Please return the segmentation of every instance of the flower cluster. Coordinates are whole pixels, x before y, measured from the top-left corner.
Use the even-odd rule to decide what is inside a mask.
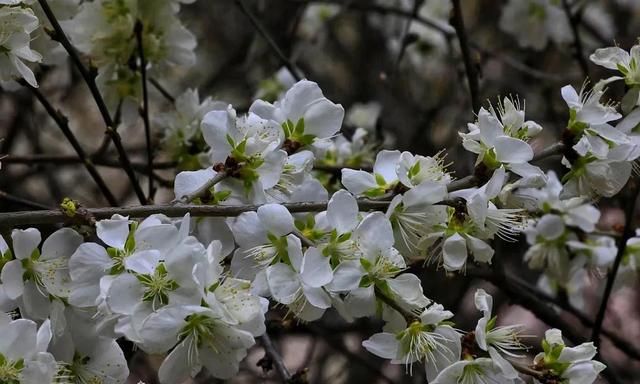
[[[23,6],[22,1],[5,0],[0,2],[0,30],[2,30],[0,37],[0,81],[6,81],[23,78],[30,85],[34,87],[38,86],[34,73],[26,63],[36,63],[42,61],[42,55],[31,48],[31,42],[40,23],[38,18],[31,8]]]
[[[548,175],[548,184],[540,189],[524,188],[517,190],[511,197],[515,200],[528,202],[530,211],[538,213],[538,217],[530,219],[529,226],[525,231],[527,240],[530,246],[524,257],[530,268],[545,271],[538,282],[544,290],[554,295],[561,291],[566,292],[571,303],[578,308],[584,308],[583,289],[586,283],[586,278],[590,269],[607,268],[613,261],[617,252],[615,240],[610,236],[594,233],[600,217],[600,211],[583,197],[561,198],[562,185],[554,172],[550,171]]]
[[[142,90],[140,68],[141,63],[138,56],[140,40],[144,50],[146,69],[152,74],[161,74],[173,66],[192,66],[196,60],[194,52],[196,45],[196,37],[183,26],[178,16],[181,3],[191,3],[195,0],[95,0],[83,2],[76,16],[62,23],[65,31],[76,48],[90,58],[93,65],[97,67],[98,73],[96,80],[102,91],[110,109],[121,108],[124,123],[133,121],[137,115],[138,102],[141,98]]]
[[[0,330],[9,340],[0,344],[0,383],[125,383],[129,373],[124,355],[116,340],[124,338],[146,353],[165,356],[158,373],[161,384],[182,382],[204,370],[216,378],[227,379],[237,374],[255,339],[266,333],[265,316],[270,310],[302,322],[317,321],[331,310],[348,322],[365,317],[381,317],[384,327],[361,344],[367,351],[411,371],[421,363],[430,383],[520,383],[524,374],[546,383],[592,384],[605,366],[594,359],[597,349],[590,343],[567,347],[559,330],[547,330],[540,353],[527,366],[524,326],[502,323],[494,313],[493,298],[481,288],[474,293],[474,305],[481,315],[473,331],[456,328],[454,313],[427,297],[415,268],[434,266],[448,274],[488,271],[496,256],[496,242],[518,241],[524,232],[529,247],[523,258],[530,268],[541,271],[537,285],[551,296],[566,294],[571,307],[585,309],[583,294],[589,276],[606,271],[621,255],[618,286],[637,280],[640,263],[640,233],[617,244],[614,233],[597,230],[601,214],[594,202],[619,194],[631,176],[640,153],[637,129],[640,122],[640,45],[627,52],[617,47],[600,49],[591,56],[592,62],[621,73],[578,91],[570,84],[559,90],[568,107],[568,120],[556,148],[567,171],[562,178],[537,166],[532,142],[540,139],[543,126],[525,117],[524,101],[508,97],[478,110],[475,120],[456,136],[474,159],[472,175],[456,180],[443,150],[429,156],[384,148],[374,129],[382,108],[377,103],[357,104],[348,112],[327,97],[316,83],[306,80],[295,82],[288,70],[280,70],[271,82],[263,83],[257,98],[245,112],[189,89],[175,99],[173,111],[157,114],[157,124],[163,131],[163,148],[179,169],[174,182],[175,200],[162,208],[239,208],[231,217],[191,218],[192,212],[177,220],[161,214],[88,220],[95,232],[81,234],[70,227],[59,228],[44,239],[37,228],[13,229],[9,244],[0,236]],[[178,11],[187,0],[69,0],[65,28],[75,46],[97,66],[99,83],[111,108],[118,106],[125,117],[138,109],[141,89],[140,39],[152,74],[170,65],[192,65],[195,40],[179,21]],[[0,69],[0,80],[21,78],[36,87],[35,76],[24,62],[37,62],[43,59],[29,47],[34,34],[45,31],[30,2],[0,0]],[[568,21],[560,3],[552,0],[508,1],[499,25],[526,46],[542,50],[549,39],[559,44],[568,42]],[[436,24],[407,27],[422,43],[437,45],[431,27],[452,31],[443,14],[451,12],[449,1],[424,1],[416,13]],[[317,35],[318,24],[339,14],[339,6],[309,6],[305,16],[316,21],[305,35]],[[604,101],[607,85],[623,79],[628,89],[620,102]],[[50,40],[45,53],[54,53],[57,44]]]

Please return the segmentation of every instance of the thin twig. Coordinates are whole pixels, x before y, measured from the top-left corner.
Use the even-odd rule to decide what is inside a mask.
[[[236,5],[249,20],[258,33],[264,38],[267,43],[290,73],[296,81],[300,81],[302,78],[298,73],[294,65],[284,53],[257,17],[252,12],[242,0],[235,0]]]
[[[40,210],[48,210],[52,209],[52,207],[30,200],[20,197],[11,194],[0,190],[0,199],[8,201],[14,203],[20,204],[29,208]]]
[[[519,372],[537,379],[537,380],[541,380],[544,379],[545,375],[543,372],[538,371],[534,369],[529,366],[521,364],[510,359],[508,359],[509,363]]]
[[[285,0],[290,2],[302,4],[320,3],[341,5],[346,9],[363,12],[370,12],[385,15],[392,15],[407,18],[412,18],[419,23],[425,26],[435,29],[447,37],[451,37],[455,34],[455,30],[445,23],[419,15],[414,15],[411,11],[396,7],[376,4],[372,2],[363,3],[346,0]]]
[[[580,12],[575,13],[575,14],[571,11],[571,7],[568,0],[562,0],[563,8],[570,25],[572,32],[574,40],[575,54],[575,58],[579,64],[585,78],[589,78],[589,74],[588,63],[584,51],[582,40],[580,36],[579,29],[579,22],[580,24],[579,16]]]
[[[617,245],[618,251],[612,267],[609,273],[599,309],[596,316],[592,332],[591,339],[597,347],[600,345],[600,335],[605,317],[608,304],[614,285],[618,271],[625,253],[627,240],[634,236],[635,232],[633,225],[635,214],[636,203],[640,186],[636,180],[631,179],[632,187],[626,204],[625,211],[626,215],[625,224],[623,235],[619,240]]]
[[[117,206],[118,204],[117,200],[96,168],[69,127],[67,118],[59,111],[55,109],[45,96],[41,93],[39,89],[33,87],[25,82],[21,83],[31,90],[31,91],[43,106],[49,115],[55,122],[73,148],[81,162],[83,163],[85,167],[108,202],[112,206]]]
[[[494,51],[480,46],[470,41],[471,46],[478,51],[489,58],[493,58],[522,73],[530,77],[551,82],[567,82],[568,77],[567,74],[559,75],[561,74],[548,73],[528,65],[508,55],[498,51]]]
[[[452,25],[454,26],[459,41],[467,77],[473,113],[477,112],[481,106],[479,95],[479,85],[477,68],[471,56],[467,33],[466,33],[460,0],[452,0],[453,7],[452,18]]]
[[[179,197],[171,203],[176,204],[180,203],[183,204],[187,204],[193,201],[198,198],[203,196],[208,193],[209,193],[210,189],[223,180],[227,177],[227,173],[223,171],[216,173],[214,177],[209,180],[203,185],[195,191],[189,194]]]
[[[585,337],[576,332],[575,327],[557,315],[556,311],[551,306],[552,304],[538,300],[533,293],[511,282],[505,275],[499,276],[494,274],[491,270],[481,269],[471,265],[467,267],[467,274],[490,282],[496,286],[508,296],[514,303],[518,304],[532,312],[538,318],[550,326],[562,330],[563,334],[572,344],[577,345],[588,341]],[[610,382],[621,382],[617,379],[617,375],[613,370],[608,362],[602,356],[598,359],[609,367],[602,373],[607,377]]]
[[[421,6],[423,5],[425,0],[414,0],[412,11],[412,17],[408,18],[405,23],[402,35],[401,44],[400,50],[397,55],[394,62],[393,67],[391,74],[391,77],[395,77],[398,71],[403,58],[410,44],[416,40],[412,39],[409,33],[410,32],[412,23],[416,18],[419,12]]]
[[[474,175],[470,175],[461,179],[455,180],[449,183],[447,187],[448,192],[452,192],[458,190],[470,188],[478,185],[479,181],[478,177]]]
[[[505,278],[511,282],[511,283],[519,285],[525,290],[530,292],[542,301],[552,303],[559,308],[569,313],[577,318],[585,327],[593,328],[594,322],[591,318],[581,311],[573,306],[566,300],[561,300],[544,292],[515,276],[508,276]],[[629,356],[640,361],[640,350],[633,344],[619,336],[615,333],[603,327],[601,333],[610,339],[614,346]]]
[[[153,183],[154,179],[153,174],[153,155],[151,145],[151,130],[149,118],[149,107],[146,60],[144,50],[143,36],[144,28],[142,21],[138,20],[135,25],[134,29],[138,47],[138,53],[140,61],[140,68],[143,97],[143,105],[140,113],[144,124],[148,173],[148,183],[147,202],[153,199],[154,191]]]
[[[149,78],[149,83],[151,83],[158,92],[161,93],[164,98],[168,101],[172,103],[175,103],[176,99],[170,92],[155,79],[153,78]]]
[[[386,294],[376,287],[374,289],[376,298],[378,299],[387,305],[401,314],[407,322],[408,324],[419,319],[416,315],[407,310],[403,308],[392,298],[386,295]]]
[[[25,164],[29,165],[34,164],[54,164],[59,166],[83,163],[84,160],[74,155],[53,155],[49,154],[17,155],[9,154],[2,160],[3,164]],[[95,165],[114,168],[120,168],[120,163],[116,161],[92,155],[88,157]],[[171,169],[176,167],[177,163],[173,161],[164,161],[162,162],[154,162],[153,169]],[[131,165],[135,170],[142,172],[148,172],[148,167],[146,163],[132,162]]]
[[[557,142],[547,147],[543,150],[535,154],[531,162],[536,162],[549,157],[562,154],[565,149],[565,145],[561,142]]]
[[[289,383],[292,377],[285,364],[282,357],[279,353],[275,348],[271,339],[266,331],[262,336],[259,337],[263,346],[265,351],[265,355],[273,362],[276,371],[280,377],[283,383]]]
[[[129,178],[136,194],[141,204],[146,203],[146,198],[140,186],[127,154],[122,144],[120,136],[115,129],[114,123],[110,115],[107,107],[95,81],[95,75],[89,72],[82,62],[77,52],[67,37],[50,7],[47,0],[38,0],[38,1],[55,32],[54,39],[60,43],[65,49],[87,85],[97,105],[106,126],[106,132],[114,143],[124,170]]]

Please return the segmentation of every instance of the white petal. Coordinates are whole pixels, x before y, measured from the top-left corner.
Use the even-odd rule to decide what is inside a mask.
[[[85,243],[80,245],[71,257],[69,263],[70,277],[75,281],[95,281],[105,274],[105,273],[114,263],[107,253],[105,248],[95,243]]]
[[[447,238],[444,243],[443,250],[444,268],[449,271],[454,271],[462,269],[466,262],[467,256],[466,240],[456,232],[454,235]]]
[[[69,228],[62,228],[49,236],[44,242],[42,246],[42,252],[40,260],[48,260],[62,257],[69,258],[83,241],[83,237],[75,231]]]
[[[590,360],[597,354],[597,349],[592,342],[581,344],[575,347],[567,347],[563,348],[558,359],[559,362],[564,362],[566,363],[580,361]]]
[[[3,337],[0,338],[0,354],[10,361],[16,361],[19,359],[26,357],[35,352],[37,343],[37,336],[36,338],[37,328],[36,323],[30,320],[24,319],[19,319],[13,321],[2,329],[2,333]]]
[[[106,302],[110,309],[116,313],[126,315],[131,315],[138,304],[142,302],[142,298],[144,294],[144,288],[135,276],[131,274],[125,273],[116,277],[110,286],[106,296]]]
[[[3,284],[4,291],[8,298],[12,300],[15,300],[23,294],[24,290],[24,282],[23,278],[24,270],[21,264],[20,260],[12,260],[3,266],[0,276]]]
[[[266,276],[270,291],[273,298],[280,303],[285,304],[291,304],[296,298],[296,296],[301,288],[296,272],[289,266],[281,263],[278,263],[267,268]]]
[[[330,296],[322,288],[318,287],[310,287],[303,283],[302,288],[303,292],[308,302],[313,306],[317,308],[324,309],[330,308],[332,302]]]
[[[136,252],[132,255],[125,258],[124,263],[125,268],[134,272],[141,274],[153,274],[157,266],[161,260],[163,256],[159,251],[154,249],[152,249]]]
[[[202,187],[212,179],[214,178],[217,173],[210,167],[195,171],[182,171],[175,177],[174,186],[174,192],[176,200],[195,192]]]
[[[290,119],[295,123],[301,118],[308,107],[311,104],[315,101],[324,97],[320,88],[314,81],[302,80],[292,86],[286,93],[281,106],[282,112],[286,119]]]
[[[398,356],[399,342],[395,335],[390,333],[378,333],[373,335],[368,339],[362,342],[362,346],[371,353],[384,359],[396,359]]]
[[[392,183],[398,179],[396,170],[400,160],[401,152],[396,150],[383,150],[378,153],[375,161],[373,170],[374,174],[377,174],[382,176],[388,184]]]
[[[22,260],[30,257],[33,252],[38,246],[40,244],[41,238],[40,232],[34,228],[29,228],[25,230],[19,230],[17,229],[13,230],[11,235],[12,237],[14,254],[15,258]]]
[[[292,216],[286,208],[279,204],[268,204],[258,207],[257,214],[267,231],[272,234],[279,237],[284,236],[292,232],[294,228],[294,221]]]
[[[489,348],[489,354],[495,365],[501,370],[504,377],[511,380],[515,379],[519,377],[518,373],[512,365],[494,348]]]
[[[324,256],[316,247],[309,247],[304,254],[300,272],[300,279],[307,285],[314,288],[321,287],[331,282],[333,278],[333,274],[329,257]]]
[[[350,232],[355,228],[358,222],[358,217],[359,209],[356,199],[348,192],[344,190],[336,191],[328,202],[327,213],[327,219],[333,228],[335,228],[339,234]]]
[[[326,287],[333,292],[339,292],[350,291],[358,287],[361,279],[365,272],[358,261],[343,261],[333,272],[333,281]]]
[[[345,188],[350,192],[356,195],[361,195],[366,191],[372,188],[376,188],[377,184],[374,176],[370,173],[363,171],[344,168],[343,167],[341,181]]]
[[[316,101],[309,105],[304,115],[305,128],[303,133],[313,135],[319,138],[327,138],[331,137],[340,130],[344,116],[344,110],[342,106],[335,104],[327,99],[323,98]]]
[[[268,189],[274,187],[279,181],[281,177],[283,169],[287,159],[287,153],[282,150],[277,150],[268,153],[264,158],[264,162],[257,170],[260,182],[263,189]]]
[[[226,111],[210,111],[202,118],[201,129],[204,139],[212,149],[212,161],[215,163],[225,161],[231,149],[231,147],[227,139],[228,134],[235,140],[235,112],[230,105]]]
[[[552,214],[547,214],[540,219],[536,225],[536,229],[543,238],[547,240],[554,240],[563,235],[565,230],[564,220],[559,216]]]
[[[578,94],[571,84],[566,86],[562,87],[561,92],[562,97],[567,104],[571,108],[578,108],[582,107],[582,103]]]
[[[533,157],[533,151],[529,145],[529,144],[524,141],[506,136],[501,136],[496,138],[494,143],[497,161],[504,163],[522,163],[530,161]]]
[[[360,249],[361,249],[366,253],[376,254],[383,250],[389,250],[394,244],[393,230],[390,222],[384,214],[380,212],[375,212],[366,216],[357,227],[354,233],[354,240]]]
[[[425,363],[425,372],[430,384],[437,382],[436,378],[437,374],[446,368],[456,364],[460,357],[461,351],[461,343],[460,335],[455,330],[448,326],[438,326],[434,332],[443,337],[443,347],[438,349],[434,353],[435,360],[427,359]]]
[[[394,278],[386,280],[390,289],[397,298],[402,302],[412,306],[420,307],[424,307],[429,304],[429,300],[424,296],[420,279],[416,275],[409,273],[404,273]]]
[[[474,302],[477,309],[483,312],[484,316],[491,316],[492,311],[493,301],[492,296],[486,293],[486,291],[482,289],[478,289],[474,296]]]
[[[492,247],[484,241],[479,239],[472,236],[468,236],[467,243],[469,250],[473,256],[475,261],[485,263],[490,263],[494,254],[494,251]]]
[[[127,238],[129,234],[129,219],[115,214],[111,219],[101,220],[96,223],[96,229],[97,235],[103,242],[109,246],[120,250],[124,249]]]
[[[622,65],[623,67],[627,67],[629,63],[630,59],[629,53],[622,49],[618,47],[607,47],[597,49],[594,53],[590,55],[590,60],[596,64],[604,67],[609,69],[618,70],[618,65]]]
[[[175,347],[163,361],[158,372],[158,377],[161,384],[168,384],[181,383],[192,376],[193,370],[196,373],[200,371],[199,361],[193,361],[197,366],[189,366],[188,362],[190,361],[190,348],[196,349],[196,342],[190,337],[189,337]]]

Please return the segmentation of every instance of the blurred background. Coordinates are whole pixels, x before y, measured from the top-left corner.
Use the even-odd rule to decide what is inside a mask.
[[[191,68],[174,68],[157,80],[171,96],[161,94],[154,86],[150,89],[152,128],[158,190],[154,202],[170,202],[176,161],[164,144],[163,131],[152,122],[174,107],[169,100],[190,88],[198,89],[201,99],[207,97],[233,104],[238,111],[246,111],[255,97],[274,98],[291,82],[281,60],[265,37],[271,39],[303,76],[318,83],[329,99],[343,105],[347,111],[344,132],[348,137],[358,125],[368,129],[378,145],[431,156],[445,149],[447,162],[458,179],[472,172],[474,160],[460,147],[458,133],[475,119],[462,52],[451,21],[451,1],[385,0],[308,1],[304,0],[247,0],[243,2],[267,34],[261,33],[233,0],[201,0],[181,6],[180,19],[197,37],[197,64]],[[504,25],[500,18],[510,2],[497,0],[463,0],[462,5],[472,65],[479,77],[478,99],[485,107],[508,95],[526,106],[526,118],[540,123],[545,131],[531,143],[537,151],[557,141],[568,120],[568,111],[559,91],[567,83],[579,88],[588,76],[595,82],[612,74],[588,62],[588,56],[595,48],[616,45],[628,50],[640,35],[640,0],[573,1],[570,6],[582,47],[579,53],[567,18],[564,29],[556,25],[537,30],[526,17]],[[5,156],[0,177],[0,212],[58,206],[64,197],[71,197],[89,208],[107,205],[61,132],[28,90],[0,90],[0,154]],[[269,320],[269,331],[281,351],[290,370],[309,383],[425,383],[424,372],[417,368],[410,377],[403,366],[387,365],[362,349],[361,341],[381,328],[376,320],[361,320],[349,325],[329,311],[319,323],[301,324],[276,311]],[[112,146],[99,153],[105,128],[87,88],[70,64],[53,67],[45,67],[38,73],[41,90],[69,119],[70,127],[88,154],[99,154],[94,161],[123,206],[138,203]],[[522,303],[511,294],[472,276],[449,276],[429,268],[412,271],[422,278],[426,295],[455,312],[457,328],[473,329],[478,317],[472,301],[475,288],[482,287],[494,295],[502,322],[525,324],[531,334],[529,354],[537,353],[541,334],[547,327]],[[619,291],[613,297],[604,327],[631,344],[640,345],[640,299],[637,286]],[[639,383],[640,361],[619,349],[605,336],[602,353],[622,383]],[[140,120],[117,127],[142,182],[146,174],[144,130]],[[255,346],[234,383],[261,383],[277,379],[260,346]],[[522,238],[518,243],[497,243],[509,272],[534,285],[537,277],[521,262],[526,243]],[[131,350],[132,382],[154,383],[153,370],[162,361]],[[618,201],[605,199],[597,203],[603,212],[600,230],[614,230],[625,221]],[[576,334],[588,338],[590,331],[579,318],[566,312],[556,314],[570,325]],[[591,292],[584,315],[593,320],[597,307],[596,292]],[[609,88],[609,97],[619,99],[625,92],[620,81]],[[544,168],[562,170],[557,156],[544,162]],[[563,12],[561,1],[521,1],[525,3],[553,3]],[[566,36],[541,36],[556,27]],[[589,277],[595,281],[606,277],[595,273]],[[217,382],[204,376],[198,382]]]

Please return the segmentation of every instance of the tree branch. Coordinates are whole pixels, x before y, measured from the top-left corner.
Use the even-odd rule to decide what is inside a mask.
[[[98,220],[109,218],[115,214],[137,218],[144,218],[154,214],[162,213],[169,217],[181,217],[188,213],[198,217],[233,217],[245,212],[256,211],[261,205],[215,205],[211,206],[190,204],[177,204],[175,205],[154,205],[106,208],[87,208],[86,211]],[[47,211],[29,211],[5,213],[0,213],[0,226],[5,225],[15,226],[60,223],[69,218],[61,212],[54,209]],[[311,212],[320,212],[327,209],[327,201],[321,202],[286,203],[282,204],[292,213]],[[386,210],[390,201],[375,201],[362,199],[358,203],[361,210]]]
[[[135,25],[134,29],[138,47],[138,53],[140,61],[140,68],[143,97],[143,106],[140,112],[144,124],[146,148],[147,161],[148,183],[147,202],[153,199],[154,191],[153,183],[154,179],[153,174],[153,155],[151,145],[151,130],[149,118],[149,104],[147,80],[147,65],[144,50],[143,36],[144,28],[142,21],[138,20]]]
[[[572,32],[574,40],[575,54],[575,58],[579,64],[585,78],[589,77],[588,63],[584,54],[583,44],[580,36],[578,27],[580,22],[579,19],[579,12],[575,14],[571,11],[571,7],[568,0],[562,0],[562,5],[565,13],[570,25]]]
[[[141,204],[146,203],[146,198],[140,186],[127,154],[122,144],[120,136],[115,129],[114,123],[95,81],[94,75],[89,72],[82,62],[77,52],[67,37],[46,0],[37,0],[55,31],[54,39],[58,41],[65,49],[87,85],[97,105],[106,126],[106,132],[110,137],[114,144],[118,153],[122,166],[130,180],[136,194]]]
[[[474,113],[480,110],[481,104],[479,96],[479,84],[476,66],[472,58],[467,35],[466,33],[460,0],[452,0],[453,9],[451,22],[455,29],[459,41],[467,77],[472,107]]]
[[[83,163],[83,159],[77,156],[71,155],[59,155],[43,154],[25,155],[23,156],[10,154],[2,159],[3,164],[25,164],[29,165],[36,164],[45,164],[66,165]],[[101,166],[115,168],[120,168],[121,164],[119,162],[110,160],[94,155],[90,155],[89,158],[91,162],[98,166]],[[153,165],[153,169],[170,169],[175,167],[178,163],[171,161],[167,161],[163,162],[155,162]],[[148,168],[147,164],[131,162],[131,166],[136,170],[142,172],[147,172]]]
[[[530,292],[540,300],[544,302],[548,302],[569,313],[577,318],[585,327],[593,328],[594,324],[594,321],[581,311],[574,307],[566,300],[561,300],[555,297],[549,295],[515,276],[507,276],[507,278],[511,283],[519,285],[523,289]],[[622,338],[615,333],[608,329],[603,328],[601,333],[610,339],[614,346],[629,356],[640,361],[640,350],[634,345],[628,341]]]
[[[302,4],[320,3],[342,5],[345,9],[363,12],[371,12],[386,15],[392,15],[407,18],[412,18],[417,22],[438,31],[447,37],[453,37],[455,34],[455,30],[445,23],[422,16],[418,15],[414,15],[411,11],[390,6],[380,5],[370,2],[363,3],[346,0],[285,0],[290,2]]]
[[[52,207],[33,201],[16,196],[1,190],[0,191],[0,199],[19,204],[33,209],[42,210],[48,210],[52,209]]]
[[[258,19],[251,11],[244,2],[243,0],[235,0],[236,5],[249,20],[258,33],[263,37],[273,52],[277,55],[281,62],[291,74],[296,81],[300,81],[302,78],[298,73],[294,65],[285,54]]]
[[[535,154],[531,162],[536,162],[549,157],[557,155],[562,154],[565,149],[565,145],[561,142],[557,142],[547,147],[543,150]]]
[[[23,85],[31,90],[31,91],[43,106],[49,115],[55,122],[75,151],[80,162],[82,162],[104,196],[110,206],[117,206],[118,204],[117,200],[96,168],[69,127],[67,118],[62,113],[55,109],[51,103],[47,99],[40,91],[39,89],[33,87],[25,82],[22,82]]]
[[[158,92],[161,93],[164,98],[171,103],[175,103],[176,99],[168,90],[155,79],[153,78],[149,78],[149,81]]]
[[[265,351],[265,355],[269,357],[273,363],[276,371],[280,377],[283,383],[287,383],[291,381],[292,376],[286,367],[282,358],[282,357],[275,348],[271,339],[267,332],[266,332],[261,336],[259,338],[263,346]]]
[[[627,240],[634,236],[635,232],[633,225],[635,214],[636,202],[638,197],[638,193],[640,188],[637,181],[632,178],[630,182],[632,187],[625,208],[626,215],[623,236],[618,239],[618,251],[611,270],[608,276],[601,302],[594,324],[592,332],[591,339],[598,348],[600,344],[600,335],[605,317],[609,299],[612,293],[616,277],[623,258],[625,253]]]
[[[211,188],[227,177],[227,173],[224,171],[220,171],[212,178],[206,183],[192,193],[187,195],[182,196],[173,201],[172,204],[179,204],[177,203],[187,204],[198,198],[203,196],[209,192]]]

